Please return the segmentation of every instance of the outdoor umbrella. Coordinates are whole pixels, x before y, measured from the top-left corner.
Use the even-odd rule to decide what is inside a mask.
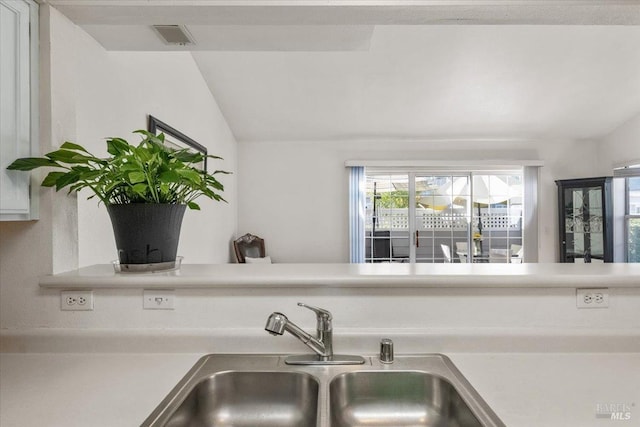
[[[522,186],[518,185],[509,185],[506,181],[507,175],[473,175],[473,195],[472,200],[473,206],[477,208],[478,226],[478,232],[482,234],[481,209],[493,204],[502,203],[506,201],[521,203],[522,199]],[[451,204],[461,206],[467,206],[468,201],[471,197],[471,191],[468,177],[456,177],[439,188],[437,192],[441,195],[441,200],[445,201],[447,197],[451,197]]]

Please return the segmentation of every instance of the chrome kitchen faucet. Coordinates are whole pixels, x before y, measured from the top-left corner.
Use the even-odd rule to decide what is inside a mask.
[[[288,319],[283,313],[277,312],[272,313],[268,318],[264,329],[272,335],[282,335],[286,331],[293,335],[315,352],[317,355],[310,355],[288,356],[285,360],[285,364],[296,365],[339,365],[360,364],[364,364],[364,360],[361,356],[341,355],[334,355],[333,351],[332,328],[332,314],[327,310],[302,303],[298,303],[299,306],[307,308],[315,313],[317,320],[317,331],[315,337],[306,332]]]

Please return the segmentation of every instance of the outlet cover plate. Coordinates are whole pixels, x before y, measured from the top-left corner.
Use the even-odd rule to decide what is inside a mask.
[[[62,311],[93,311],[94,307],[93,291],[61,291],[60,296],[60,306]]]
[[[576,291],[576,304],[578,309],[587,308],[609,308],[609,297],[608,288],[578,288]]]

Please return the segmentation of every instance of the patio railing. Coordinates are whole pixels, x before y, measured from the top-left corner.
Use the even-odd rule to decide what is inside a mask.
[[[447,214],[417,213],[416,218],[416,228],[422,230],[453,230],[460,231],[467,230],[469,220],[467,216],[462,214]],[[498,213],[481,213],[482,230],[509,230],[513,231],[521,229],[521,217]],[[383,212],[378,214],[376,225],[376,230],[409,230],[409,219],[406,212],[395,212]],[[366,230],[372,230],[373,226],[372,216],[368,216],[365,225]],[[478,217],[473,217],[473,228],[477,229]]]

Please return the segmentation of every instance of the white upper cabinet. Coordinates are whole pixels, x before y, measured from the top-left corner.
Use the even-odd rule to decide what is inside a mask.
[[[5,168],[17,158],[31,156],[37,151],[33,149],[37,144],[38,114],[38,89],[38,17],[37,4],[29,0],[0,0],[0,220],[28,220],[37,218],[36,200],[30,196],[30,179],[28,173],[17,171],[9,171]]]

